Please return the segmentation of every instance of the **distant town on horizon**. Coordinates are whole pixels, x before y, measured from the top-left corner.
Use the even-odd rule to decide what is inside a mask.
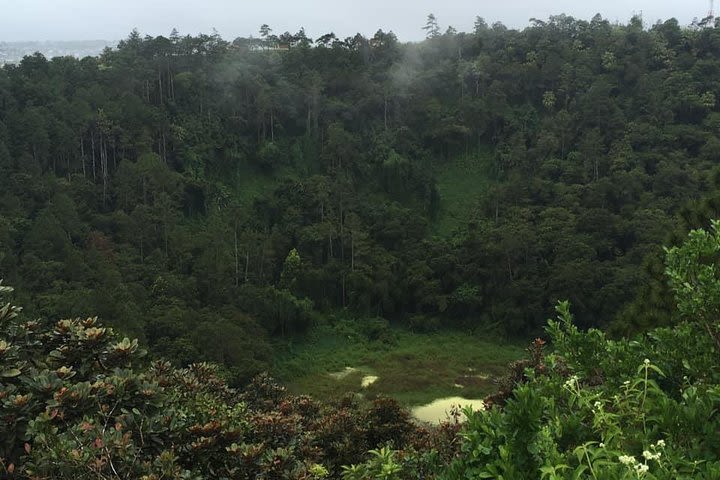
[[[82,58],[88,56],[95,56],[102,52],[104,48],[117,46],[118,40],[75,40],[73,41],[26,41],[8,42],[0,41],[0,65],[10,63],[18,63],[23,57],[39,52],[48,58],[60,56],[72,56],[78,58]]]

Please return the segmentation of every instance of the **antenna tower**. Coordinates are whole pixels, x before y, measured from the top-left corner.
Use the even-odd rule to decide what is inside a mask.
[[[709,7],[708,16],[709,18],[713,18],[715,17],[714,6],[714,0],[709,0]]]

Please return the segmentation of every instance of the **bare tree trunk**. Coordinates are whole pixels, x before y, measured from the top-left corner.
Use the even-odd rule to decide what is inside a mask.
[[[355,231],[351,232],[351,271],[355,272],[354,271],[354,232]]]
[[[308,117],[305,123],[305,135],[309,136],[311,131],[312,131],[311,126],[310,128],[312,117],[312,107],[308,101]]]
[[[340,229],[340,250],[341,260],[344,264],[344,239],[343,212],[342,197],[339,204],[340,209],[339,213]]]
[[[312,110],[310,104],[308,104],[308,108],[306,124],[306,135],[310,136],[311,130],[311,114]]]
[[[103,206],[106,206],[107,192],[108,163],[107,160],[107,146],[105,140],[103,136],[101,136],[101,143],[100,147],[101,149],[100,153],[101,159],[101,167],[103,186]]]
[[[342,277],[342,305],[344,309],[346,306],[346,276],[343,272]]]
[[[162,71],[158,70],[158,76],[159,96],[159,104],[162,105],[163,103],[163,96],[162,79],[161,72]]]
[[[173,75],[168,65],[168,70],[167,74],[169,79],[170,97],[172,101],[175,101],[174,82]]]
[[[388,126],[388,102],[387,95],[385,95],[384,98],[384,128],[387,132]]]
[[[239,265],[238,246],[237,223],[235,221],[234,228],[234,248],[235,270],[235,287],[239,286]]]
[[[260,263],[259,278],[261,284],[263,282],[264,266],[265,249],[265,245],[263,242],[261,249]]]
[[[594,173],[594,177],[595,181],[598,181],[599,177],[599,163],[597,159],[598,158],[594,158],[593,163]]]
[[[248,282],[249,266],[249,250],[246,250],[245,267],[244,278],[244,282],[247,283]]]
[[[96,172],[95,151],[94,132],[91,132],[91,148],[92,164],[93,180],[96,181]]]
[[[84,143],[81,134],[80,138],[81,154],[81,159],[83,176],[86,178],[86,169],[85,160]]]

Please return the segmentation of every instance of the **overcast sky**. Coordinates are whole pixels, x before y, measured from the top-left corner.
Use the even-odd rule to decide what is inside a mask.
[[[340,38],[359,32],[369,36],[379,29],[394,31],[403,40],[417,40],[423,37],[421,29],[428,13],[433,12],[444,30],[449,24],[461,31],[470,31],[477,15],[484,17],[489,24],[499,20],[509,27],[525,27],[531,17],[545,19],[550,15],[564,13],[587,20],[597,13],[610,20],[625,22],[635,13],[642,12],[647,25],[659,19],[677,18],[681,24],[689,24],[694,17],[702,17],[708,12],[709,0],[469,0],[192,0],[0,0],[0,41],[37,40],[115,40],[123,38],[135,27],[143,34],[166,35],[175,27],[183,34],[210,33],[214,27],[226,40],[241,36],[258,36],[258,26],[267,22],[277,34],[286,31],[296,32],[302,26],[313,39],[333,30]]]

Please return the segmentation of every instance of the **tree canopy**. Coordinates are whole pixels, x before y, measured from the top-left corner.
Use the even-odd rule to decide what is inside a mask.
[[[341,39],[330,33],[313,41],[302,31],[276,35],[264,24],[259,38],[224,40],[217,35],[151,37],[135,32],[97,58],[46,58],[36,54],[0,71],[0,271],[36,315],[54,319],[94,313],[179,365],[202,360],[221,362],[242,382],[270,365],[272,340],[304,331],[317,316],[342,309],[361,319],[380,316],[399,323],[422,317],[437,318],[442,325],[497,332],[512,338],[539,332],[558,299],[570,299],[580,326],[613,326],[627,333],[673,320],[662,274],[661,245],[679,239],[688,228],[706,225],[717,211],[718,82],[720,30],[708,26],[683,28],[673,19],[645,28],[639,18],[620,26],[597,16],[587,22],[559,14],[518,31],[477,19],[473,33],[441,32],[433,15],[427,41],[405,45],[390,31]],[[239,339],[215,351],[220,329]]]

